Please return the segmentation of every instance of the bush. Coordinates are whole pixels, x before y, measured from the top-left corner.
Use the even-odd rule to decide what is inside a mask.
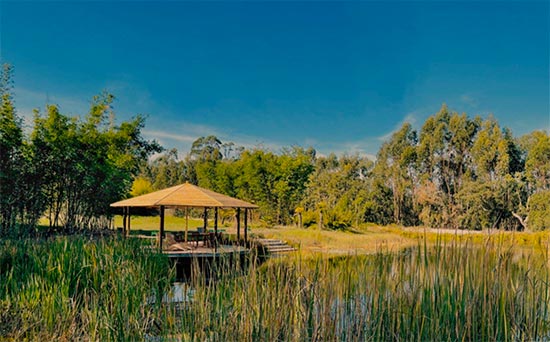
[[[304,211],[302,214],[302,221],[303,227],[307,228],[317,224],[318,222],[318,213],[313,211]]]
[[[528,217],[528,225],[531,230],[538,231],[550,228],[550,189],[545,191],[539,192],[534,194],[529,198],[528,205],[529,210]]]

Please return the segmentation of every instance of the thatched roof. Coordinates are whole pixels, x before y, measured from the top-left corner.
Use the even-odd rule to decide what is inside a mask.
[[[161,206],[172,207],[207,207],[230,208],[248,208],[253,209],[259,206],[206,189],[187,183],[176,186],[117,202],[111,204],[111,207],[157,207]]]

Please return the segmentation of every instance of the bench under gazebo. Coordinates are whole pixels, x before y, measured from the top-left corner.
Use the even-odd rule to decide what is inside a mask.
[[[244,211],[244,239],[246,243],[248,238],[247,234],[249,210],[258,208],[257,205],[190,184],[191,183],[185,183],[179,185],[143,195],[120,201],[111,204],[111,207],[122,208],[123,212],[123,231],[126,236],[130,230],[130,220],[131,208],[158,208],[160,213],[159,234],[159,249],[163,251],[164,225],[165,208],[182,208],[186,209],[193,208],[204,209],[204,230],[207,230],[207,218],[209,209],[214,209],[214,248],[217,248],[218,226],[218,209],[236,209],[237,231],[237,241],[240,241],[241,215],[241,211]],[[188,224],[186,224],[184,241],[188,243]]]

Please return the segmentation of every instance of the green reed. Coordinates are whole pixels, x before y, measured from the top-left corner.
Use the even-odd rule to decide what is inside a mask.
[[[372,341],[481,340],[486,341],[545,340],[550,337],[548,248],[518,249],[511,245],[488,242],[483,244],[437,242],[433,248],[423,244],[396,253],[383,251],[373,255],[303,258],[300,253],[259,264],[252,259],[245,261],[246,267],[228,258],[219,258],[209,274],[209,281],[197,267],[192,281],[186,285],[191,298],[182,303],[161,303],[161,296],[169,290],[172,273],[165,258],[143,249],[139,243],[126,240],[62,239],[45,242],[4,242],[0,244],[0,339],[115,340],[223,341]]]
[[[298,255],[292,258],[273,261],[244,273],[234,268],[221,269],[218,281],[211,284],[196,282],[195,301],[190,304],[176,329],[184,340],[216,340],[315,341],[338,340],[346,341],[431,340],[476,340],[493,341],[545,339],[549,338],[549,273],[546,251],[519,251],[490,244],[483,246],[472,246],[467,243],[446,246],[442,243],[431,249],[422,245],[397,253],[382,252],[375,255],[332,258],[321,257],[303,260]]]
[[[0,245],[0,339],[61,340],[117,340],[140,339],[153,328],[155,321],[162,318],[161,306],[146,304],[151,295],[159,297],[169,288],[171,274],[166,258],[144,250],[138,241],[126,240],[87,240],[83,238],[60,238],[47,241],[34,240],[16,241],[2,241]]]

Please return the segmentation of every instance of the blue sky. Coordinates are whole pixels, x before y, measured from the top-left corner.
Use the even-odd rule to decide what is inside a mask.
[[[224,140],[247,146],[261,146],[275,150],[291,145],[312,146],[322,154],[333,152],[374,155],[383,140],[404,122],[410,122],[417,128],[445,102],[453,110],[483,117],[492,112],[502,125],[511,128],[516,135],[550,127],[549,50],[550,2],[437,2],[433,1],[381,2],[94,2],[0,1],[0,59],[14,65],[16,105],[21,116],[29,116],[33,108],[44,108],[45,103],[57,103],[65,114],[85,114],[92,96],[106,89],[118,98],[114,108],[121,120],[139,113],[148,115],[145,131],[146,137],[158,139],[165,147],[187,153],[191,142],[200,136],[214,134]]]

